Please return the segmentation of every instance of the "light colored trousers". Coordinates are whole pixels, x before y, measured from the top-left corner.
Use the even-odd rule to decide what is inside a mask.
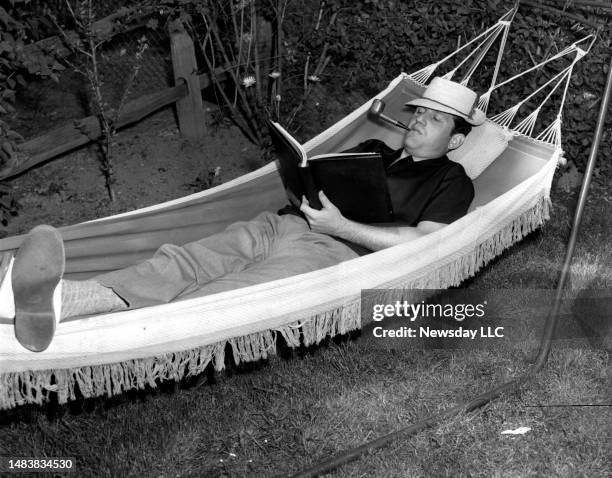
[[[326,235],[311,231],[305,220],[293,215],[280,215],[266,212],[247,222],[238,222],[231,225],[222,232],[182,246],[167,244],[160,247],[152,258],[133,266],[94,277],[101,284],[112,289],[133,308],[169,302],[177,298],[207,295],[283,278],[327,267],[357,257],[356,253],[346,245]]]

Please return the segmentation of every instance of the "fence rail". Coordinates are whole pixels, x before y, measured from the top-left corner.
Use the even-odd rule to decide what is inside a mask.
[[[142,96],[126,103],[113,126],[118,129],[137,122],[153,112],[171,104],[177,104],[177,114],[182,135],[189,138],[201,138],[204,125],[204,113],[201,100],[201,90],[211,85],[212,81],[209,74],[197,75],[195,65],[196,60],[192,41],[184,31],[171,32],[172,52],[176,86],[164,89],[155,93]],[[57,156],[84,145],[100,137],[102,133],[99,120],[96,116],[88,116],[24,142],[18,145],[15,162],[0,170],[0,180],[8,179]],[[220,80],[225,80],[231,67],[226,66],[215,69],[214,75]],[[42,40],[43,47],[55,44],[58,38]]]

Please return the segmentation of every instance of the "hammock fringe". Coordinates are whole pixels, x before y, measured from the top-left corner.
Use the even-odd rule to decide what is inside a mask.
[[[360,297],[346,299],[344,303],[329,310],[299,320],[275,330],[269,330],[197,348],[159,356],[122,362],[69,369],[15,372],[0,375],[0,409],[7,409],[26,404],[43,404],[55,398],[60,405],[79,396],[87,398],[105,395],[109,397],[134,389],[155,388],[160,381],[171,380],[176,381],[202,373],[210,363],[220,372],[225,366],[225,356],[226,344],[230,345],[236,364],[263,359],[276,354],[278,332],[290,348],[318,344],[327,337],[350,332],[362,328]],[[540,226],[549,218],[550,205],[549,190],[544,190],[530,208],[480,243],[472,252],[457,258],[453,257],[440,267],[410,282],[398,281],[380,286],[387,288],[424,289],[440,289],[458,285],[462,281],[476,274],[478,270],[509,247]]]

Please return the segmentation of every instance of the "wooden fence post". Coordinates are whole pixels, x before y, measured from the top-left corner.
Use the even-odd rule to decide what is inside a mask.
[[[176,107],[181,135],[189,139],[202,139],[206,133],[205,113],[203,107],[200,86],[197,73],[197,68],[194,45],[190,37],[183,29],[175,24],[170,28],[171,50],[175,84],[184,81],[188,88],[189,93],[186,97],[179,99],[176,103]]]

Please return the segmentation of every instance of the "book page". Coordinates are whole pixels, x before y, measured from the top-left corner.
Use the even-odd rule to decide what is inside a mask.
[[[370,156],[374,157],[378,155],[378,153],[372,152],[362,152],[358,153],[330,153],[320,154],[307,159],[309,160],[330,159],[349,159],[352,157],[366,157]]]
[[[274,127],[284,138],[295,151],[299,153],[301,160],[300,166],[305,166],[307,161],[307,156],[305,151],[300,143],[277,122],[269,121]]]

